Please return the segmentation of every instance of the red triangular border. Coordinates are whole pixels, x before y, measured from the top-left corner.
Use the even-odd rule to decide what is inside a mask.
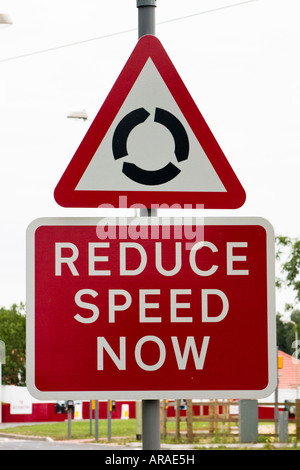
[[[154,36],[148,35],[142,37],[138,42],[117,80],[65,171],[55,189],[54,196],[57,203],[64,207],[98,207],[102,204],[110,204],[115,207],[119,207],[120,196],[127,196],[127,208],[138,203],[150,208],[165,203],[170,207],[174,204],[179,204],[183,209],[185,204],[194,208],[202,204],[205,209],[233,209],[241,207],[245,203],[246,195],[244,190],[187,89],[159,40]],[[133,86],[149,57],[151,58],[206,154],[226,189],[226,192],[168,191],[131,191],[125,190],[81,191],[74,191],[77,185]]]

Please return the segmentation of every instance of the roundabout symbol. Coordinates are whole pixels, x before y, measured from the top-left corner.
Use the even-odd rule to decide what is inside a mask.
[[[145,185],[158,185],[166,183],[175,178],[181,171],[177,166],[170,162],[163,167],[156,170],[145,170],[132,163],[124,162],[122,172],[129,178],[137,183]],[[130,133],[136,126],[146,121],[151,114],[143,108],[138,108],[126,115],[117,126],[113,135],[112,146],[113,153],[115,161],[128,155],[127,148],[127,140]],[[175,155],[178,162],[187,160],[189,153],[189,140],[185,128],[177,118],[172,113],[160,108],[156,108],[155,112],[154,121],[166,127],[173,136],[175,144]]]
[[[180,200],[181,204],[204,205],[206,209],[237,209],[245,203],[246,193],[222,150],[162,45],[154,35],[144,35],[138,42],[89,129],[55,188],[54,195],[56,202],[63,207],[90,207],[97,208],[101,204],[111,203],[116,208],[120,203],[120,196],[127,196],[127,204],[132,205],[138,202],[146,207],[162,203],[172,205]]]

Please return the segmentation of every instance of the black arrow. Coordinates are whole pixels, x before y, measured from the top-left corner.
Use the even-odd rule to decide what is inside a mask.
[[[155,116],[154,121],[159,123],[165,126],[170,131],[173,136],[175,143],[175,154],[178,162],[184,161],[188,158],[189,152],[189,142],[187,134],[184,127],[181,123],[176,116],[165,110],[160,108],[156,108]]]
[[[157,170],[146,170],[142,169],[134,164],[125,162],[122,170],[125,175],[134,181],[141,184],[148,185],[156,185],[165,183],[171,180],[177,176],[181,172],[176,166],[169,162],[165,167]]]
[[[120,122],[116,128],[113,137],[112,146],[114,158],[117,159],[124,157],[128,155],[127,150],[127,140],[129,135],[133,128],[142,123],[147,119],[150,113],[143,108],[139,108],[127,114]]]

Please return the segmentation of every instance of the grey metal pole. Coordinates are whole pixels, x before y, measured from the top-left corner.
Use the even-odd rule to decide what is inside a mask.
[[[107,405],[107,438],[110,443],[111,440],[111,415],[110,400],[108,400]]]
[[[288,440],[288,426],[289,412],[287,411],[280,411],[279,414],[279,442],[287,442]]]
[[[143,450],[160,450],[160,400],[142,400],[142,428]],[[156,30],[155,25],[155,9],[157,5],[157,0],[137,0],[138,16],[138,34],[139,38],[145,35],[155,35]],[[140,216],[155,216],[157,211],[149,209],[143,210],[143,208],[140,212]]]
[[[277,348],[277,362],[276,366],[277,376],[277,382],[275,390],[275,405],[274,409],[275,427],[275,434],[278,434],[279,418],[278,395],[279,376],[278,367],[278,346]]]
[[[89,407],[89,413],[90,429],[90,435],[92,435],[92,400],[90,400]]]
[[[138,35],[140,39],[144,35],[150,34],[151,35],[155,35],[155,14],[156,0],[137,0],[138,16]]]
[[[136,438],[137,440],[141,440],[142,438],[142,401],[140,400],[136,400]]]
[[[251,399],[240,399],[239,402],[239,436],[240,442],[247,443],[251,442],[253,443],[258,441],[258,404],[257,400]]]
[[[160,450],[160,400],[153,400],[142,400],[142,430],[143,446],[143,450]]]
[[[99,437],[99,402],[97,399],[95,402],[95,440],[98,441]]]
[[[5,342],[1,340],[0,341],[0,423],[2,423],[2,395],[1,397],[2,389],[2,364],[5,364],[6,362],[6,349]]]
[[[70,440],[71,436],[71,423],[72,413],[71,409],[68,409],[67,413],[68,419],[68,437]]]

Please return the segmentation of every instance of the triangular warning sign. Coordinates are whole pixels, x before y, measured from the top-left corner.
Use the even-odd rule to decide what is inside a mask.
[[[155,36],[147,35],[140,39],[104,103],[93,122],[55,189],[55,199],[62,207],[97,207],[109,204],[114,207],[120,207],[120,197],[123,205],[125,195],[127,207],[137,204],[148,208],[157,207],[196,207],[226,209],[239,208],[245,201],[245,192],[175,68],[160,42]]]

